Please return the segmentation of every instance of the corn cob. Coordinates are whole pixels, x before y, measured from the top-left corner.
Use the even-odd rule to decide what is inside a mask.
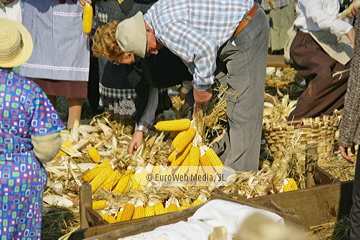
[[[116,217],[116,221],[119,222],[120,222],[120,221],[124,208],[121,208],[118,212]]]
[[[110,160],[106,160],[88,171],[83,175],[83,179],[85,182],[89,182],[91,180],[101,171],[105,168],[110,165]]]
[[[188,208],[192,206],[189,202],[185,201],[184,200],[179,208],[179,210],[187,209]]]
[[[202,156],[201,154],[199,160],[201,165],[204,166],[212,166],[210,161],[206,154],[203,154]]]
[[[177,206],[175,205],[177,204],[172,203],[171,202],[167,208],[165,208],[165,212],[168,213],[175,212],[179,210]]]
[[[125,171],[125,172],[121,177],[113,191],[115,193],[121,194],[126,190],[130,179],[133,172],[129,169]]]
[[[115,217],[116,216],[110,215],[109,214],[107,222],[108,221],[110,223],[116,223],[117,221]]]
[[[195,174],[197,171],[197,168],[194,167],[197,167],[199,165],[200,149],[198,146],[192,146],[192,147],[188,156],[184,162],[183,162],[182,166],[190,166],[195,168],[196,170]]]
[[[189,143],[191,143],[194,138],[196,134],[196,130],[193,128],[189,128],[189,129],[183,132],[176,137],[172,143],[172,144],[177,152],[181,152],[187,147]]]
[[[195,200],[192,204],[192,206],[195,206],[205,203],[207,200],[206,196],[202,194],[200,194],[198,198],[198,199]]]
[[[283,191],[286,192],[296,190],[298,189],[296,182],[293,178],[289,178],[291,179],[287,179],[286,178],[287,182],[284,186],[284,187]]]
[[[176,171],[176,174],[181,176],[187,173],[189,174],[188,172],[190,168],[191,174],[197,173],[196,172],[198,171],[194,172],[195,168],[195,166],[198,166],[198,164],[199,160],[200,148],[196,146],[192,146],[190,152],[181,165]],[[194,164],[196,165],[193,165]]]
[[[72,141],[68,141],[63,143],[62,142],[61,147],[72,147],[73,146],[73,142]],[[60,150],[58,154],[55,156],[58,157],[69,155],[67,153],[62,150],[61,149],[60,147]]]
[[[145,166],[147,167],[142,167],[137,169],[134,175],[135,179],[134,180],[136,181],[133,189],[135,189],[139,190],[143,187],[145,187],[148,183],[147,175],[152,174],[154,166],[151,164],[149,163]]]
[[[92,192],[94,193],[105,181],[108,177],[110,175],[111,175],[114,170],[113,169],[110,164],[107,167],[100,172],[99,173],[94,179],[90,181],[90,185],[92,186]]]
[[[99,213],[100,216],[109,223],[114,223],[116,222],[116,218],[113,216],[109,214],[105,213]]]
[[[154,216],[155,214],[155,210],[154,206],[147,205],[145,208],[145,217],[147,217]]]
[[[93,7],[88,3],[85,4],[83,11],[83,32],[86,34],[90,34],[92,29],[93,11]]]
[[[132,217],[134,213],[135,209],[134,205],[136,201],[136,199],[132,198],[134,199],[132,199],[127,203],[126,204],[124,207],[123,213],[122,214],[120,218],[120,221],[126,221],[132,219]]]
[[[111,174],[105,181],[102,185],[102,186],[105,190],[110,191],[119,181],[121,177],[121,173],[117,170],[114,170]]]
[[[203,145],[201,148],[200,146],[200,155],[199,159],[200,165],[201,165],[204,172],[205,173],[212,176],[215,174],[215,170],[214,170],[208,157],[205,153],[205,150]],[[209,182],[208,184],[210,184]],[[207,148],[206,149],[207,151]]]
[[[175,149],[168,157],[168,161],[171,162],[173,162],[176,158],[178,154],[178,153]]]
[[[165,214],[163,213],[165,213],[165,209],[163,205],[163,204],[159,201],[155,203],[154,207],[155,211],[155,215]]]
[[[192,143],[189,143],[187,147],[179,154],[177,156],[175,160],[171,162],[171,166],[180,166],[186,158],[188,155],[192,147]]]
[[[206,153],[205,153],[209,160],[211,164],[211,166],[224,166],[222,162],[215,152],[212,148],[210,148],[206,150]]]
[[[167,202],[166,201],[165,213],[169,213],[178,211],[179,209],[178,210],[179,205],[178,201],[173,195],[172,198],[171,196]]]
[[[95,147],[89,147],[87,151],[90,158],[96,163],[98,163],[101,159],[101,157],[98,151]]]
[[[136,174],[138,173],[133,173],[132,175],[131,173],[130,179],[128,183],[128,184],[127,188],[130,189],[138,190],[140,187],[140,185],[136,178]]]
[[[172,120],[162,121],[158,122],[155,126],[156,129],[160,131],[181,131],[189,129],[191,122],[189,119],[175,119],[177,120]]]
[[[95,210],[102,210],[106,208],[106,206],[107,200],[99,200],[97,201],[93,201],[92,204],[92,209]]]
[[[110,222],[108,221],[109,219],[109,214],[103,213],[99,213],[99,214],[105,221]]]
[[[135,207],[134,213],[132,219],[136,219],[145,217],[145,212],[144,203],[139,199],[138,199],[134,207]]]

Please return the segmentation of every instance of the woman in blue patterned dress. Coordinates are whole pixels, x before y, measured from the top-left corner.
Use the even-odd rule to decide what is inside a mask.
[[[23,64],[31,55],[33,48],[33,43],[30,34],[22,24],[7,18],[0,18],[0,235],[0,239],[29,240],[41,240],[42,198],[47,179],[47,175],[43,164],[53,159],[60,149],[61,142],[60,131],[65,127],[46,95],[38,85],[30,80],[13,72],[11,68]]]

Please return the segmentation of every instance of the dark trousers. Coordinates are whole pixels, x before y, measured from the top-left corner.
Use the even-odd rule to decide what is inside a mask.
[[[259,9],[251,21],[237,36],[232,38],[220,48],[218,56],[221,61],[225,64],[227,73],[223,78],[227,87],[226,102],[226,108],[229,126],[228,130],[222,139],[213,145],[214,149],[226,166],[238,171],[252,171],[256,172],[258,170],[262,127],[262,122],[264,103],[264,94],[267,54],[269,34],[269,23],[263,10]]]
[[[353,202],[351,216],[351,222],[350,239],[353,240],[359,240],[360,238],[360,148],[357,155],[357,158],[355,172],[355,176],[353,188],[353,194],[352,198]]]
[[[310,34],[298,31],[291,46],[290,51],[291,56],[294,62],[294,67],[298,72],[302,76],[306,79],[308,86],[298,100],[297,106],[289,116],[289,120],[297,120],[304,118],[316,117],[322,115],[331,115],[335,109],[339,109],[343,108],[346,90],[347,90],[347,83],[349,76],[349,70],[333,77],[333,73],[350,69],[350,61],[345,65],[338,62],[327,54],[316,41],[312,38]]]

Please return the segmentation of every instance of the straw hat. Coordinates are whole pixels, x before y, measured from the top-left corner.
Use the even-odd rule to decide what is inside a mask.
[[[0,18],[0,68],[11,68],[19,66],[27,61],[30,57],[32,53],[33,47],[33,42],[30,34],[24,26],[20,23],[14,20],[6,18]]]

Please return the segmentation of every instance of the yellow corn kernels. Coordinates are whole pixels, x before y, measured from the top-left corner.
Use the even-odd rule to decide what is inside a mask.
[[[175,119],[177,120],[172,120],[162,121],[158,122],[155,126],[156,129],[160,131],[183,131],[189,129],[191,122],[189,119]]]
[[[283,191],[286,192],[296,190],[298,190],[297,184],[295,180],[292,178],[286,179],[287,181],[287,182],[284,187]]]
[[[120,219],[120,221],[126,221],[132,219],[135,209],[134,205],[136,200],[135,199],[131,199],[124,207],[124,209]]]
[[[212,148],[208,148],[210,149],[206,150],[206,153],[205,153],[208,158],[210,162],[211,166],[224,166],[222,162],[215,152]]]
[[[63,147],[71,147],[73,146],[73,142],[72,141],[68,141],[63,143],[60,145]],[[67,153],[60,149],[59,153],[55,156],[57,157],[69,155]]]
[[[136,219],[145,217],[145,211],[144,204],[141,200],[137,200],[136,205],[135,203],[135,208],[134,213],[132,219]]]
[[[97,201],[93,201],[92,204],[92,209],[95,210],[101,210],[106,208],[106,206],[107,200],[99,200]]]
[[[127,188],[130,178],[133,173],[130,169],[126,170],[124,174],[123,174],[115,187],[113,191],[115,193],[122,194]]]
[[[191,143],[194,138],[196,134],[196,130],[193,128],[189,128],[189,129],[185,131],[180,133],[174,140],[172,143],[173,146],[177,152],[181,152],[187,147],[189,143]]]
[[[188,155],[192,147],[192,143],[189,143],[187,147],[180,153],[176,156],[176,159],[171,162],[171,166],[179,166],[181,165]]]
[[[109,216],[107,221],[110,223],[116,223],[117,221],[115,217],[116,216],[110,215]]]
[[[89,147],[87,151],[90,158],[96,163],[98,163],[101,159],[101,157],[98,151],[95,147]]]
[[[122,207],[119,212],[118,210],[118,212],[116,217],[116,221],[119,222],[120,222],[121,217],[124,209]]]
[[[172,203],[170,203],[168,207],[165,208],[165,212],[168,213],[174,212],[178,211],[178,208],[176,204]]]
[[[90,181],[90,185],[92,186],[92,192],[94,193],[105,181],[112,173],[114,171],[110,164],[107,167],[100,172],[99,173],[94,179]]]
[[[202,204],[203,202],[201,200],[197,199],[192,203],[192,206],[196,206]]]
[[[90,34],[92,29],[93,13],[93,7],[89,4],[87,2],[83,10],[83,32],[86,34]]]
[[[162,203],[160,202],[156,202],[154,206],[155,211],[155,215],[165,214],[163,213],[165,213],[165,209]]]
[[[117,170],[116,170],[111,173],[111,174],[105,181],[102,185],[102,186],[104,189],[109,191],[113,189],[119,181],[121,177],[121,173]]]
[[[105,168],[108,166],[110,166],[110,160],[106,160],[88,171],[83,175],[83,180],[86,182],[88,182],[94,178],[100,172]]]
[[[155,210],[154,206],[147,205],[145,208],[145,217],[147,217],[154,216],[155,214]]]

